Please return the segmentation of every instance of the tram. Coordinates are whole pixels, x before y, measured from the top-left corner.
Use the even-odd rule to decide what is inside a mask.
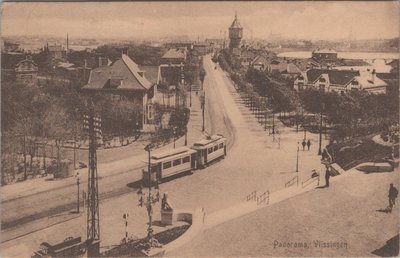
[[[150,158],[150,174],[149,173],[149,166],[147,166],[142,170],[142,183],[148,184],[149,180],[153,182],[159,181],[160,183],[164,179],[180,173],[191,172],[199,168],[204,168],[217,159],[222,158],[226,156],[226,138],[221,135],[213,135],[195,143],[190,148],[184,147],[153,154]],[[149,164],[149,160],[143,160],[147,165]]]
[[[226,138],[219,134],[217,134],[206,138],[195,143],[191,148],[197,151],[197,164],[199,168],[204,168],[210,164],[213,161],[219,158],[222,158],[226,156]]]

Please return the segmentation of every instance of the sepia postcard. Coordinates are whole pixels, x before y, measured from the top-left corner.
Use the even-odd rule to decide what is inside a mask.
[[[400,184],[399,167],[399,75],[400,3],[396,1],[179,1],[19,2],[1,2],[1,170],[0,183],[1,207],[0,257],[370,257],[397,257],[399,253],[400,202],[397,198]]]

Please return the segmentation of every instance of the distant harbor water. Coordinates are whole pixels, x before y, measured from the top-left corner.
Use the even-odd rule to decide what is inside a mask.
[[[395,53],[369,52],[338,52],[338,58],[349,59],[360,59],[364,60],[379,59],[399,59],[399,53]],[[278,57],[297,58],[311,58],[312,52],[306,51],[295,51],[291,52],[283,52],[278,54]]]

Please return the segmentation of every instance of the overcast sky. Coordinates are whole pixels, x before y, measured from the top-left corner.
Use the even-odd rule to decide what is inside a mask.
[[[68,31],[71,38],[76,37],[101,38],[128,38],[135,39],[182,35],[187,35],[194,38],[198,36],[211,37],[217,37],[229,27],[237,10],[239,20],[244,28],[245,37],[251,38],[251,30],[254,38],[266,38],[271,33],[280,33],[283,37],[310,39],[332,39],[347,38],[352,27],[353,35],[356,39],[377,38],[390,38],[399,36],[399,5],[397,1],[387,2],[301,2],[156,2],[148,3],[144,2],[94,3],[2,3],[1,28],[2,35],[46,35],[65,36]]]

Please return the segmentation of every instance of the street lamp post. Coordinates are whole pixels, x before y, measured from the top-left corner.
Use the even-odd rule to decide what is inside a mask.
[[[187,130],[188,132],[187,127],[186,125],[185,132],[185,144],[184,142],[185,146],[187,146]]]
[[[76,175],[77,181],[77,213],[80,213],[80,194],[79,196],[80,190],[80,175],[78,171]]]
[[[273,114],[272,119],[273,117],[272,121],[273,125],[272,123],[272,133],[274,136],[275,132],[275,117],[274,112],[272,112],[272,116]]]
[[[202,132],[206,131],[205,130],[205,92],[204,92],[202,97],[201,98],[202,114]]]
[[[297,144],[297,152],[296,167],[296,172],[299,172],[298,168],[299,162],[299,141]]]
[[[266,131],[267,127],[267,113],[265,110],[264,115],[264,131]]]
[[[305,126],[306,125],[303,125],[304,135],[304,140],[306,140],[306,131],[307,133]]]
[[[152,188],[151,165],[151,148],[152,148],[151,144],[150,144],[145,147],[146,152],[147,150],[148,152],[148,195],[145,201],[144,199],[145,195],[143,192],[142,185],[138,191],[138,195],[140,195],[139,204],[142,207],[144,204],[147,210],[149,220],[147,232],[148,232],[147,239],[147,250],[149,250],[154,247],[159,247],[161,246],[155,238],[154,238],[152,226],[152,221],[153,205],[158,202],[159,202],[160,198],[159,190],[158,186],[158,182],[156,180],[156,184],[155,189],[157,189],[157,193],[156,194],[152,194]]]
[[[324,104],[322,103],[320,114],[320,121],[319,136],[319,146],[318,155],[322,155],[322,113],[324,108]]]
[[[174,126],[173,131],[173,147],[175,150],[176,145],[175,141],[176,143],[176,129]]]
[[[190,107],[192,107],[192,85],[191,83],[189,88],[190,96]]]

